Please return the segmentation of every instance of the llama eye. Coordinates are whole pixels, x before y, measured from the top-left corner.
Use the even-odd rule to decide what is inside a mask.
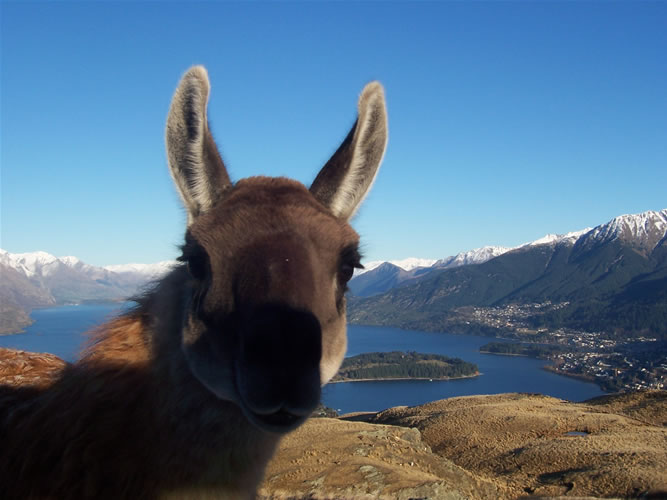
[[[208,259],[206,256],[199,255],[195,256],[191,256],[187,258],[186,263],[187,269],[190,274],[194,278],[198,280],[204,280],[208,272]]]
[[[338,272],[339,278],[342,283],[347,283],[353,276],[355,269],[362,269],[363,267],[360,263],[361,257],[356,246],[346,248],[342,253]]]
[[[339,271],[340,280],[346,283],[352,278],[354,271],[355,267],[352,265],[345,263],[343,264],[342,264]]]
[[[179,260],[185,263],[187,269],[191,276],[197,280],[204,281],[209,274],[210,268],[210,264],[208,255],[202,246],[201,246],[190,236],[186,234],[186,244],[183,248],[183,253]]]

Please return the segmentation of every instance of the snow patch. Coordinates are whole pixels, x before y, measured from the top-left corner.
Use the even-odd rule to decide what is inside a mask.
[[[37,275],[47,275],[52,273],[62,263],[54,256],[45,252],[41,251],[26,253],[13,254],[3,251],[2,258],[4,264],[15,269],[25,275],[29,277]]]
[[[155,277],[165,274],[171,270],[177,263],[177,261],[161,261],[161,262],[150,264],[142,264],[136,263],[104,266],[104,269],[112,272],[121,274],[124,273],[132,273]]]
[[[526,243],[516,248],[518,248],[550,244],[555,244],[563,242],[567,242],[573,244],[582,236],[590,232],[593,228],[585,228],[585,229],[564,234],[548,234],[543,237],[531,242]]]
[[[616,217],[609,222],[595,228],[588,237],[603,242],[619,239],[626,241],[634,240],[638,245],[652,251],[667,235],[667,208],[659,211],[649,211],[638,214],[627,214]]]
[[[44,251],[12,254],[0,248],[0,263],[12,268],[29,278],[36,277],[44,277],[52,275],[63,267],[72,269],[93,279],[102,279],[110,273],[139,275],[146,278],[156,278],[169,272],[177,262],[173,261],[166,261],[150,264],[131,264],[99,267],[90,265],[73,256],[56,257]]]
[[[382,264],[389,263],[398,267],[406,271],[410,271],[417,268],[424,267],[431,267],[436,263],[436,259],[414,258],[412,257],[400,260],[382,261],[374,261],[363,263],[365,269],[360,269],[356,270],[354,275],[357,276],[377,268]]]

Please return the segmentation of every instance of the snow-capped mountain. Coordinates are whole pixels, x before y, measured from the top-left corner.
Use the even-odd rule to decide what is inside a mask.
[[[667,237],[667,208],[659,211],[648,211],[640,214],[624,215],[616,217],[607,223],[596,227],[581,237],[577,242],[577,246],[587,248],[593,245],[601,244],[616,240],[630,244],[635,248],[645,253],[650,253],[660,245],[665,245]]]
[[[411,271],[417,268],[449,268],[463,265],[480,264],[498,256],[513,250],[542,245],[571,244],[594,241],[600,243],[617,239],[627,242],[632,242],[635,246],[651,251],[665,239],[667,232],[667,208],[659,211],[649,211],[638,214],[624,215],[618,216],[607,223],[593,228],[588,228],[563,234],[548,234],[536,240],[514,247],[486,246],[436,260],[411,257],[403,260],[373,261],[364,264],[365,269],[358,272],[354,276],[363,274],[373,270],[385,263],[389,263],[406,271]]]
[[[104,269],[119,274],[136,274],[153,278],[161,276],[167,273],[176,263],[176,261],[163,261],[158,263],[148,264],[140,264],[134,263],[130,264],[114,265],[104,266]]]
[[[562,234],[548,234],[541,238],[515,247],[486,246],[461,253],[435,261],[428,259],[413,258],[401,260],[375,261],[365,264],[366,269],[357,273],[350,283],[350,289],[356,294],[364,296],[383,292],[407,282],[421,277],[436,269],[448,269],[463,266],[481,264],[507,253],[515,251],[526,251],[542,246],[566,245],[572,247],[576,245],[578,250],[582,251],[589,247],[602,244],[617,239],[646,254],[651,252],[660,245],[667,245],[667,208],[660,211],[650,211],[638,214],[619,216],[607,223],[599,226]]]
[[[543,245],[557,244],[562,243],[574,244],[581,236],[591,231],[591,228],[587,228],[582,230],[571,232],[564,234],[548,234],[543,237],[531,242],[526,243],[514,248],[519,248]]]
[[[442,268],[448,268],[474,264],[480,264],[505,253],[512,248],[497,246],[486,246],[480,248],[474,249],[466,252],[462,252],[454,256],[447,257],[436,262],[433,267]]]
[[[421,268],[435,268],[444,269],[467,265],[480,264],[505,253],[520,248],[548,244],[554,244],[562,242],[568,242],[572,244],[582,235],[592,230],[588,228],[583,230],[569,233],[562,235],[552,234],[548,234],[543,237],[516,247],[486,246],[458,253],[458,254],[440,259],[409,258],[400,260],[378,261],[372,261],[364,264],[364,269],[355,271],[355,277],[359,276],[374,270],[385,264],[390,264],[400,268],[405,271],[411,271]]]
[[[449,269],[430,268],[409,279],[402,279],[404,271],[389,273],[390,267],[376,282],[372,282],[370,273],[350,281],[350,287],[354,292],[355,280],[365,278],[361,292],[348,300],[348,317],[351,322],[368,325],[386,325],[412,329],[452,332],[476,332],[485,334],[504,335],[507,331],[502,322],[491,324],[469,314],[475,308],[559,304],[557,312],[538,312],[527,322],[551,330],[570,328],[587,331],[612,332],[617,335],[640,336],[649,332],[653,336],[667,335],[664,313],[667,302],[667,209],[617,217],[592,229],[561,235],[550,235],[506,252],[477,265],[464,265]]]
[[[42,251],[29,253],[13,254],[0,249],[0,263],[16,270],[27,277],[31,277],[35,275],[46,275],[50,274],[58,267],[63,264],[54,256]]]
[[[0,248],[0,333],[5,333],[18,331],[30,322],[27,312],[34,308],[58,304],[76,303],[88,300],[122,300],[137,294],[143,286],[165,274],[176,262],[168,261],[151,264],[135,264],[100,267],[90,265],[73,256],[57,257],[42,251],[12,254]]]
[[[136,264],[101,267],[90,265],[73,256],[57,257],[42,251],[13,254],[0,249],[0,264],[26,278],[31,285],[49,293],[57,303],[77,302],[84,300],[120,299],[133,295],[143,284],[164,274],[174,265],[175,261],[167,261],[154,264]]]
[[[430,267],[436,263],[436,259],[412,258],[401,259],[403,260],[379,261],[372,261],[363,263],[365,269],[360,269],[356,271],[355,275],[360,275],[373,270],[386,263],[389,263],[406,271],[410,271],[417,268]]]
[[[357,270],[353,278],[349,283],[349,287],[353,294],[360,296],[368,296],[378,294],[424,275],[435,269],[445,269],[474,264],[480,264],[489,260],[510,250],[510,248],[493,246],[487,246],[437,260],[431,259],[410,258],[401,260],[381,261],[375,261],[364,263],[365,269]]]
[[[163,275],[175,265],[176,261],[166,261],[150,264],[134,264],[112,265],[100,267],[90,265],[73,256],[57,257],[43,251],[12,254],[0,248],[0,263],[14,269],[28,277],[51,276],[61,268],[69,268],[96,279],[109,277],[110,273],[119,274],[126,274],[130,273],[150,277]]]

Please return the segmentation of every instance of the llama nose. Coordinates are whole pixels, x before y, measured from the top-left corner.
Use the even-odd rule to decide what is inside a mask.
[[[239,336],[239,350],[240,358],[237,367],[239,389],[244,402],[252,412],[261,415],[273,414],[285,410],[293,415],[308,416],[320,401],[320,383],[319,366],[321,355],[321,329],[319,321],[312,313],[278,304],[269,304],[248,309],[245,313],[244,327]]]

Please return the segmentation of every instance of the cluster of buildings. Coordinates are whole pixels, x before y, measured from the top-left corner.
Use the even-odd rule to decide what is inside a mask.
[[[514,304],[498,307],[475,307],[463,312],[471,323],[499,329],[505,337],[526,343],[557,346],[563,349],[551,351],[544,357],[551,360],[553,365],[550,369],[560,374],[584,378],[598,383],[603,389],[611,391],[622,391],[652,389],[667,389],[667,347],[657,339],[645,336],[625,339],[615,338],[603,332],[593,332],[564,328],[552,329],[531,327],[527,319],[540,313],[560,309],[569,304],[545,302],[534,304]]]
[[[509,338],[515,337],[523,340],[522,336],[533,335],[534,339],[526,339],[531,341],[544,335],[552,336],[554,332],[550,332],[547,328],[534,328],[529,325],[528,319],[545,312],[558,310],[567,306],[570,302],[554,303],[548,301],[541,303],[519,304],[510,304],[502,306],[486,307],[464,307],[457,309],[457,313],[466,323],[495,328],[505,332]],[[558,332],[564,333],[560,329]]]
[[[659,352],[648,350],[639,350],[635,352],[623,348],[620,352],[612,351],[602,352],[576,351],[559,354],[552,358],[554,371],[561,374],[586,378],[599,384],[602,388],[612,391],[623,391],[653,389],[667,389],[667,360],[664,355]]]

